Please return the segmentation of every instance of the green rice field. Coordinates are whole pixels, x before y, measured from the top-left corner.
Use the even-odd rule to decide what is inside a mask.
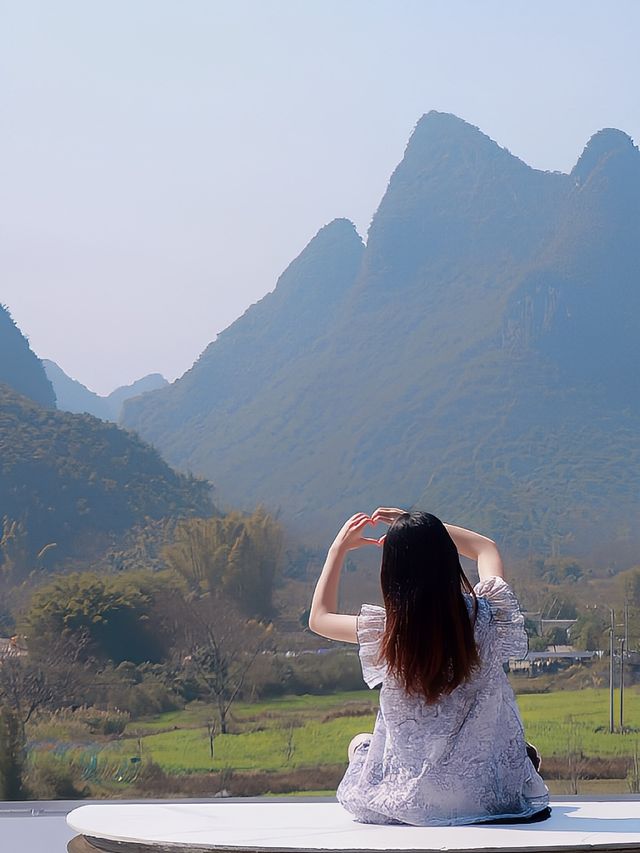
[[[212,711],[196,702],[183,711],[167,713],[149,720],[131,722],[120,739],[106,742],[101,746],[99,760],[111,760],[129,755],[156,762],[167,772],[177,774],[223,770],[259,770],[278,771],[345,763],[348,741],[358,732],[372,730],[378,694],[374,691],[358,691],[333,695],[288,697],[258,704],[237,704],[232,713],[233,733],[215,736],[212,760],[207,723]],[[609,699],[607,690],[596,689],[520,695],[518,700],[524,722],[527,739],[535,743],[543,756],[559,756],[578,751],[588,756],[632,756],[640,743],[640,697],[636,688],[626,692],[625,713],[626,734],[608,733]],[[83,752],[79,744],[72,752]]]

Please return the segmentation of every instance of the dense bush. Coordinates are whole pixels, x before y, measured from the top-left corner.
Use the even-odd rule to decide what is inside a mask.
[[[87,726],[91,734],[114,735],[118,735],[123,733],[131,716],[129,712],[114,709],[108,710],[101,710],[94,708],[78,709],[74,716]]]
[[[172,572],[137,571],[108,575],[86,572],[58,576],[35,591],[27,613],[24,628],[31,651],[38,653],[39,647],[47,647],[52,638],[85,636],[88,642],[87,652],[102,660],[143,662],[161,660],[166,654],[172,639],[170,618],[172,600],[181,594],[182,584]]]
[[[88,790],[85,786],[80,787],[74,775],[73,768],[66,760],[51,753],[40,753],[35,760],[29,764],[25,778],[25,786],[30,799],[46,800],[53,799],[78,799],[88,796]]]
[[[160,665],[143,664],[138,666],[130,662],[126,661],[115,667],[109,666],[102,670],[91,692],[91,703],[97,707],[105,709],[117,709],[134,719],[179,709],[184,705],[183,699],[167,680],[166,670]]]
[[[324,653],[305,653],[290,657],[278,654],[266,654],[258,657],[251,668],[249,677],[242,690],[241,698],[245,700],[264,698],[288,694],[314,694],[331,693],[336,691],[361,689],[363,685],[361,668],[356,651],[337,649]]]

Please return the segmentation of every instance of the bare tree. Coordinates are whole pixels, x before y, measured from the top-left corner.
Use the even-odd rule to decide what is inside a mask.
[[[570,794],[579,794],[579,783],[583,779],[586,763],[582,747],[582,738],[579,725],[574,719],[570,717],[567,738],[566,763],[567,771],[567,776],[570,786]]]
[[[63,707],[76,701],[88,672],[88,661],[81,662],[87,638],[80,635],[49,643],[45,649],[40,649],[35,659],[18,646],[0,657],[0,792],[5,799],[20,800],[24,795],[22,777],[27,748],[26,727],[37,712]]]
[[[300,722],[295,719],[291,719],[285,733],[285,741],[284,750],[285,760],[288,765],[290,763],[295,753],[295,738],[294,736],[296,727],[300,727]]]
[[[205,596],[195,601],[185,603],[187,617],[185,621],[185,652],[183,662],[187,671],[191,670],[206,691],[210,700],[216,708],[222,735],[227,733],[229,711],[244,685],[252,665],[260,653],[267,650],[270,643],[271,627],[242,615],[228,599]]]
[[[26,726],[38,710],[64,707],[76,701],[88,671],[89,662],[81,661],[88,642],[86,632],[77,635],[60,638],[39,649],[36,657],[28,653],[7,653],[0,660],[0,705],[7,711],[14,715],[23,734]]]

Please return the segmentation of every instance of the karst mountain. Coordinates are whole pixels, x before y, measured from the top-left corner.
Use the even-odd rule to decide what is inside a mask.
[[[97,394],[78,381],[68,376],[62,368],[54,361],[47,359],[42,359],[42,364],[55,392],[57,406],[60,410],[76,413],[88,413],[105,420],[118,421],[124,400],[128,399],[151,390],[155,390],[168,384],[166,379],[158,373],[149,374],[126,386],[120,386],[109,394],[104,396]]]
[[[129,529],[161,519],[210,515],[216,511],[211,499],[211,484],[201,478],[190,477],[173,470],[155,449],[130,432],[89,414],[73,414],[57,409],[54,391],[42,363],[4,305],[0,305],[0,574],[12,583],[23,582],[32,570],[67,567],[69,557],[88,558],[105,549]]]
[[[430,112],[419,121],[374,217],[365,245],[350,222],[340,218],[322,228],[279,279],[274,290],[253,306],[211,343],[188,372],[168,387],[125,402],[121,422],[155,445],[172,465],[210,478],[226,502],[248,508],[260,502],[280,511],[289,524],[320,540],[352,513],[382,504],[423,507],[449,521],[481,529],[522,552],[590,552],[605,562],[638,546],[640,387],[640,153],[626,133],[606,128],[592,136],[570,174],[534,170],[473,126],[450,114]]]

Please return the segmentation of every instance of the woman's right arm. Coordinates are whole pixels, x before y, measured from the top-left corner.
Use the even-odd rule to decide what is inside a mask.
[[[481,581],[491,577],[504,578],[504,569],[502,559],[498,548],[495,542],[489,538],[461,527],[445,524],[447,530],[460,554],[477,562],[478,572]]]

